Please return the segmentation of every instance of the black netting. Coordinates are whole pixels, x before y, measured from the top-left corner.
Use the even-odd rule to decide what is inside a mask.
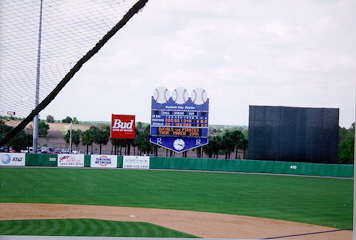
[[[102,1],[43,1],[42,14],[40,73],[39,98],[40,102],[50,93],[80,58],[85,54],[115,25],[137,0],[104,0]],[[1,32],[0,51],[0,116],[7,116],[9,112],[15,112],[15,117],[24,118],[35,108],[35,101],[39,31],[41,1],[25,0],[20,2],[11,0],[1,0],[0,5],[0,28]]]
[[[29,113],[25,118],[0,141],[1,147],[18,133],[55,98],[58,94],[87,61],[99,51],[112,36],[123,27],[139,11],[144,7],[148,0],[139,0],[126,12],[129,6],[127,0],[120,0],[113,2],[108,0],[108,2],[99,1],[99,2],[82,3],[75,1],[55,3],[51,2],[40,1],[40,8],[36,10],[36,4],[25,3],[19,4],[8,1],[1,1],[1,37],[0,54],[2,62],[0,69],[0,115],[14,115],[21,117]],[[33,40],[36,34],[28,35],[36,31],[36,21],[31,21],[30,17],[38,16],[36,12],[40,13],[38,33],[38,38],[37,52],[35,44],[29,43],[28,39]],[[21,11],[32,12],[29,16],[21,16],[17,14]],[[31,28],[29,32],[22,33],[21,29]],[[118,15],[122,15],[122,19],[117,22]],[[34,105],[33,92],[35,92],[36,100]],[[40,57],[36,59],[36,51]],[[34,76],[37,76],[34,84]],[[27,21],[32,24],[26,25]],[[32,90],[35,85],[36,91]]]

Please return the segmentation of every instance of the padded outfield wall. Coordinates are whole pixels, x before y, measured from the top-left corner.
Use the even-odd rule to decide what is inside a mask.
[[[248,159],[257,160],[289,161],[294,162],[325,163],[338,164],[338,159],[339,118],[339,109],[333,108],[307,108],[293,107],[271,106],[249,106],[249,113]]]

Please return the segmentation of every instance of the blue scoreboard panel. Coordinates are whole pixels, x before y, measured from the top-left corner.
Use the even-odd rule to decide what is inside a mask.
[[[173,96],[168,95],[164,98],[164,90],[160,89],[156,96],[152,96],[151,115],[151,128],[150,130],[151,142],[170,149],[177,152],[181,152],[207,144],[209,134],[208,130],[209,114],[209,100],[207,97],[203,98],[202,90],[197,93],[193,90],[194,98],[185,96],[184,93],[185,90],[179,89],[178,94],[180,95],[180,99],[173,94]],[[199,103],[196,99],[197,94],[201,97]]]

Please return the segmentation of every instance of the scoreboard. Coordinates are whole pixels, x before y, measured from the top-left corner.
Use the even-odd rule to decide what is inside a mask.
[[[153,109],[151,117],[151,136],[176,136],[199,137],[208,137],[208,111],[174,110],[170,109],[169,111],[165,110]]]
[[[155,90],[154,94],[151,99],[151,129],[150,127],[151,142],[168,148],[177,151],[177,146],[169,146],[174,144],[178,138],[180,142],[184,142],[184,147],[181,151],[189,150],[189,144],[193,146],[192,148],[207,144],[209,134],[208,130],[209,116],[209,100],[204,90],[202,89],[195,89],[189,97],[185,89],[183,88],[176,88],[171,96],[166,88],[161,87]]]

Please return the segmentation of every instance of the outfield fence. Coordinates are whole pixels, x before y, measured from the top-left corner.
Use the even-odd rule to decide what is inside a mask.
[[[177,158],[159,157],[137,156],[100,155],[63,154],[40,154],[0,153],[0,166],[32,166],[55,167],[84,167],[107,168],[146,169],[161,169],[184,170],[214,171],[235,172],[261,173],[282,174],[304,175],[313,176],[340,177],[353,178],[354,174],[354,166],[341,164],[323,164],[300,162],[261,161],[259,160],[227,160],[199,158]]]

